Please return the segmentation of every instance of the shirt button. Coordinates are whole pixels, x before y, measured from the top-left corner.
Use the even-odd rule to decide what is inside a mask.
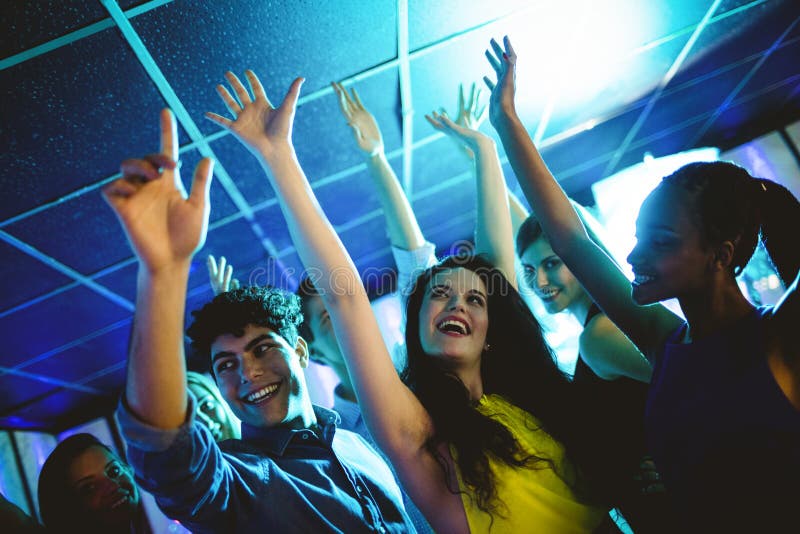
[[[308,434],[304,432],[304,433],[301,434],[301,436],[303,440],[307,440],[309,438]]]
[[[356,489],[358,493],[360,493],[364,490],[363,489],[359,484],[357,487],[356,485]]]

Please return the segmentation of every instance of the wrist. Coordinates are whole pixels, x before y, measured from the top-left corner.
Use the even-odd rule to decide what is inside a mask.
[[[386,160],[385,153],[383,147],[379,147],[370,152],[365,152],[365,157],[368,162],[375,162],[383,160]]]
[[[523,125],[514,107],[512,106],[509,108],[503,108],[493,120],[493,125],[499,134],[503,134]]]
[[[155,262],[147,262],[141,259],[139,261],[139,270],[138,275],[140,280],[145,279],[151,281],[179,282],[188,280],[192,257],[176,259],[154,263]]]
[[[287,140],[275,143],[270,143],[270,146],[258,147],[258,156],[261,161],[267,165],[271,165],[275,162],[288,157],[295,157],[295,153],[294,148],[290,140]]]

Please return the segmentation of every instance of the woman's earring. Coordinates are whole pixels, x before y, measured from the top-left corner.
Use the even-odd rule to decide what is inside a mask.
[[[491,348],[491,345],[488,343],[486,343],[484,348],[484,352],[489,352]]]

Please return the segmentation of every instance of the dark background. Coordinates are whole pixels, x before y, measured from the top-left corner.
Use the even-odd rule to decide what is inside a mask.
[[[470,83],[491,72],[482,54],[490,38],[510,34],[519,55],[519,107],[548,164],[568,192],[583,203],[592,204],[590,184],[641,160],[646,151],[657,157],[699,146],[730,148],[800,118],[800,3],[788,0],[728,0],[390,1],[67,1],[2,2],[0,80],[3,90],[0,137],[0,428],[26,428],[58,431],[109,412],[123,383],[126,347],[133,313],[136,266],[116,218],[101,198],[100,187],[117,177],[120,160],[158,150],[158,110],[169,105],[178,117],[184,180],[204,154],[217,159],[209,239],[192,266],[188,308],[193,309],[211,296],[204,263],[205,254],[226,255],[240,280],[294,287],[301,268],[272,191],[252,156],[236,141],[202,116],[205,111],[224,111],[213,87],[227,70],[255,69],[276,102],[296,75],[307,77],[293,135],[298,155],[325,210],[360,269],[394,267],[375,190],[328,84],[332,80],[353,81],[381,126],[390,160],[405,186],[426,237],[444,254],[454,242],[472,237],[475,200],[471,173],[450,140],[442,138],[424,121],[424,114],[443,105],[454,111],[458,82]],[[505,166],[509,188],[519,192],[512,172]]]

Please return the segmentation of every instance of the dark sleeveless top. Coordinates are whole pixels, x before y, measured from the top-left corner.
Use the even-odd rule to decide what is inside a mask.
[[[764,329],[771,307],[759,308],[729,328],[688,344],[680,344],[686,329],[685,324],[672,335],[656,358],[652,383],[646,409],[646,426],[649,448],[662,474],[678,518],[685,526],[684,531],[705,532],[800,532],[800,412],[793,407],[778,386],[767,364]]]
[[[595,414],[596,434],[605,437],[597,442],[607,449],[602,453],[607,457],[609,482],[612,495],[611,504],[617,507],[636,533],[664,533],[672,531],[667,503],[663,494],[643,494],[641,488],[645,485],[635,479],[640,473],[640,465],[646,454],[644,418],[648,384],[626,377],[620,377],[613,380],[605,380],[594,373],[579,354],[572,382],[579,388],[583,407]],[[602,312],[596,304],[592,303],[584,323],[584,329],[594,317]]]
[[[614,426],[615,431],[622,433],[621,440],[630,444],[629,450],[636,451],[638,455],[636,459],[637,465],[644,451],[644,411],[647,395],[648,385],[627,377],[622,377],[612,380],[605,380],[596,375],[584,361],[583,356],[579,354],[572,382],[580,387],[584,396],[603,405],[603,409],[607,419],[615,419]],[[583,326],[585,328],[595,316],[602,313],[596,304],[592,303]]]

